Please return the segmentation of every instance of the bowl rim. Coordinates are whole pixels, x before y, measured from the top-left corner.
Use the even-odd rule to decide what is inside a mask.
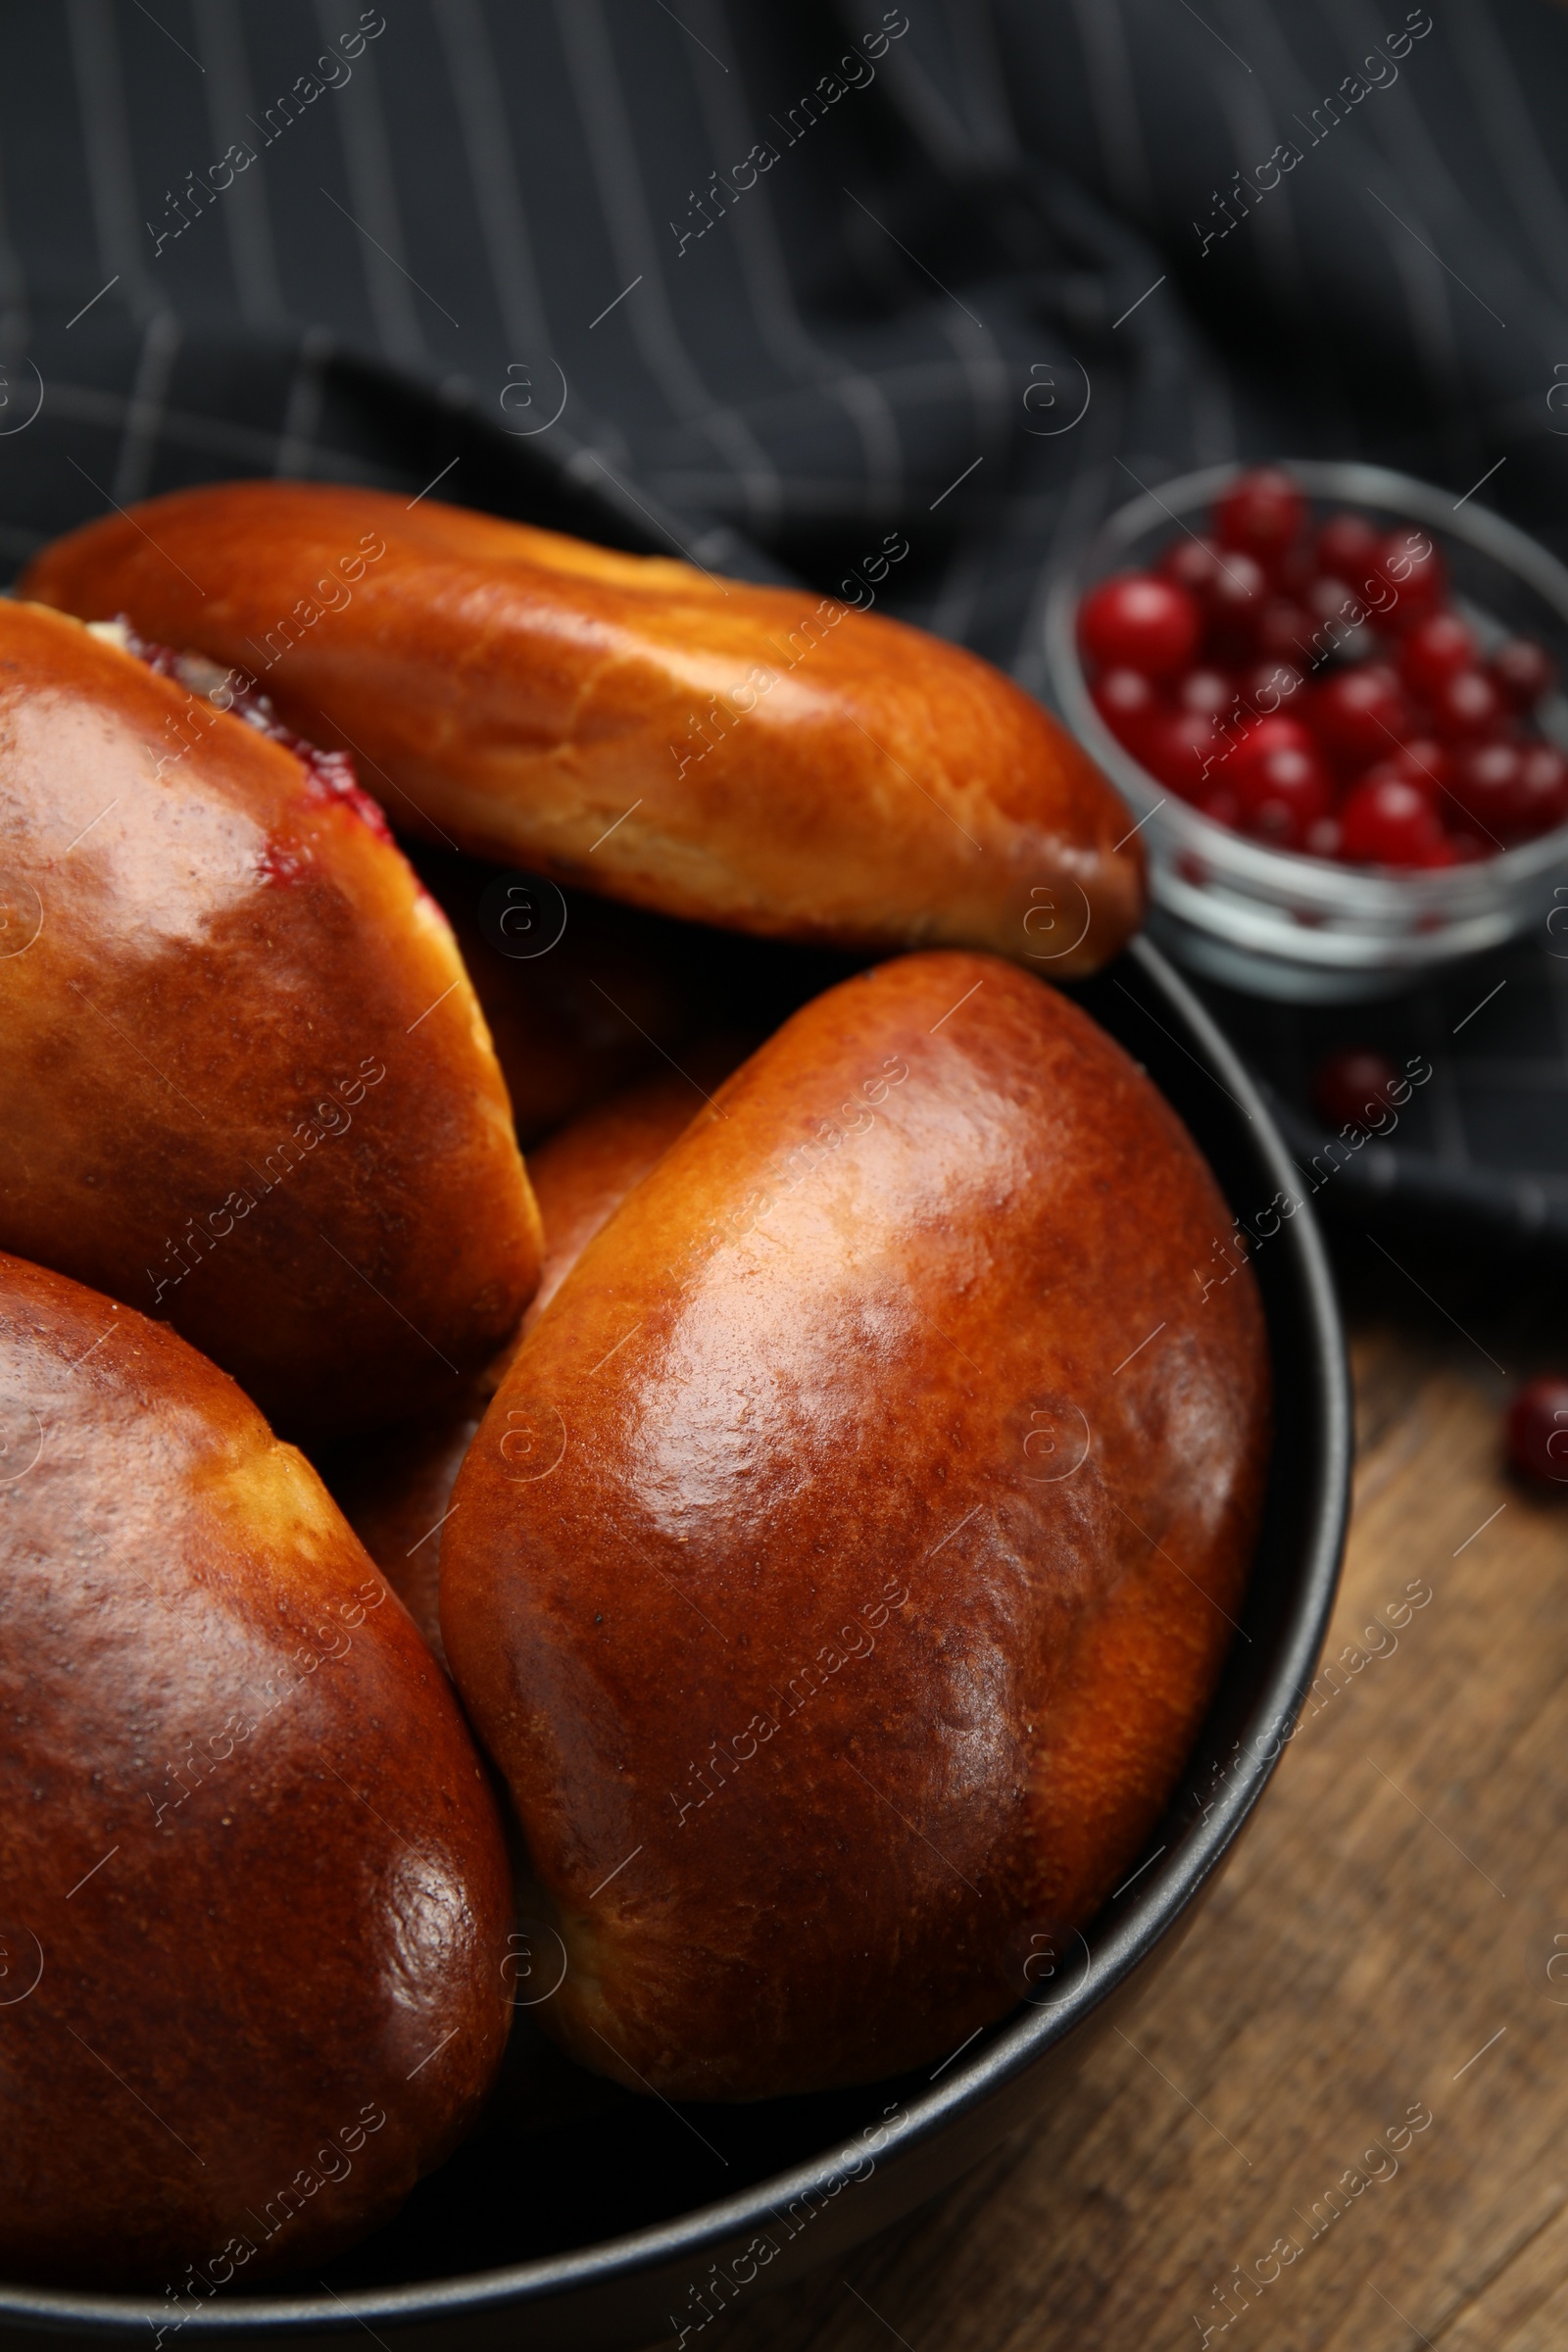
[[[1231,1849],[1276,1767],[1310,1684],[1335,1599],[1348,1511],[1352,1436],[1348,1376],[1333,1274],[1309,1201],[1276,1236],[1307,1342],[1300,1370],[1311,1384],[1319,1424],[1310,1529],[1272,1660],[1237,1728],[1239,1760],[1190,1830],[1102,1932],[1080,1983],[1051,2004],[1023,2005],[983,2033],[990,2037],[969,2058],[962,2046],[882,2131],[877,2163],[888,2165],[931,2143],[968,2110],[992,2103],[1093,2017],[1180,1924]],[[675,2262],[701,2261],[806,2196],[833,2195],[863,2177],[865,2147],[853,2136],[733,2194],[619,2235],[492,2270],[398,2285],[218,2299],[175,2321],[170,2305],[148,2295],[0,2283],[0,2329],[116,2336],[152,2328],[155,2351],[165,2336],[248,2338],[466,2320],[510,2306],[527,2309],[627,2281]],[[1268,1180],[1292,1190],[1298,1175],[1266,1104],[1241,1058],[1193,991],[1148,939],[1135,938],[1122,957],[1192,1041],[1172,1040],[1237,1103]],[[1172,1797],[1176,1804],[1205,1747],[1200,1731]],[[1116,964],[1086,984],[1115,979]]]
[[[1075,546],[1052,579],[1046,603],[1044,640],[1048,678],[1068,725],[1114,779],[1145,824],[1161,808],[1176,846],[1224,863],[1220,881],[1255,885],[1263,897],[1256,917],[1234,932],[1209,892],[1187,891],[1177,908],[1183,919],[1263,956],[1286,957],[1286,940],[1257,933],[1277,899],[1316,901],[1325,913],[1350,910],[1368,917],[1444,914],[1444,927],[1376,941],[1376,946],[1413,967],[1446,962],[1505,936],[1512,927],[1496,905],[1498,894],[1568,868],[1568,824],[1468,865],[1408,874],[1362,868],[1269,847],[1216,823],[1149,774],[1108,729],[1093,702],[1077,646],[1076,610],[1086,587],[1163,516],[1183,525],[1182,510],[1204,506],[1250,467],[1242,461],[1228,461],[1169,478],[1120,505]],[[1484,506],[1455,506],[1447,490],[1385,466],[1358,461],[1285,458],[1275,462],[1309,497],[1362,504],[1441,529],[1523,579],[1568,628],[1568,567],[1522,529]],[[1289,941],[1293,959],[1344,968],[1330,942],[1305,929]],[[1187,901],[1202,902],[1201,915]]]

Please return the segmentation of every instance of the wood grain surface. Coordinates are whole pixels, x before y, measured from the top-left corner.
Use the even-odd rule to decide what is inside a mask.
[[[1568,2324],[1568,1498],[1524,1492],[1500,1459],[1500,1408],[1517,1380],[1548,1365],[1562,1322],[1562,1272],[1518,1261],[1479,1265],[1391,1231],[1386,1258],[1361,1238],[1337,1243],[1358,1401],[1354,1522],[1328,1657],[1346,1669],[1298,1733],[1223,1882],[1169,1970],[1098,2049],[1055,2108],[1012,2138],[946,2199],[820,2277],[738,2312],[721,2338],[726,2352],[938,2352],[1200,2346],[1300,2352],[1391,2352],[1425,2342],[1457,2352],[1561,2352]],[[1432,1594],[1394,1628],[1411,1585]]]

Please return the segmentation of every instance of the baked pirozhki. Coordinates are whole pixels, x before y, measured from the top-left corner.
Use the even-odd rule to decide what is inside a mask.
[[[444,1665],[446,1660],[439,1620],[440,1558],[454,1482],[506,1368],[509,1349],[489,1368],[464,1382],[459,1395],[416,1418],[346,1440],[318,1463],[331,1494]],[[529,1166],[544,1227],[545,1252],[539,1289],[523,1322],[524,1331],[565,1277],[583,1249],[673,1140],[708,1105],[709,1094],[743,1056],[739,1041],[697,1040],[682,1056],[682,1065],[611,1098],[568,1124],[532,1153]]]
[[[145,633],[249,670],[303,734],[356,750],[394,825],[677,916],[872,954],[935,944],[986,948],[1065,977],[1102,965],[1135,929],[1145,906],[1142,846],[1124,807],[1088,756],[1036,702],[973,654],[870,611],[897,554],[881,550],[831,597],[724,580],[675,560],[630,556],[466,510],[341,486],[251,481],[181,491],[93,522],[42,551],[25,572],[25,593],[96,620],[123,612]]]
[[[538,1147],[530,1163],[546,1238],[540,1282],[523,1323],[525,1333],[545,1308],[587,1246],[644,1176],[691,1122],[712,1108],[714,1092],[745,1056],[746,1042],[717,1035],[694,1041],[681,1052],[680,1061],[588,1110]]]
[[[589,1244],[516,1351],[459,1475],[443,1552],[441,1617],[449,1660],[470,1719],[504,1775],[571,1964],[541,2019],[584,2064],[670,2098],[758,2098],[871,2080],[945,2056],[1032,1986],[1036,1953],[1092,1912],[1130,1867],[1169,1797],[1231,1642],[1260,1509],[1269,1415],[1265,1330],[1250,1270],[1203,1298],[1192,1275],[1231,1221],[1216,1184],[1169,1105],[1086,1013],[1016,966],[981,956],[925,953],[857,976],[802,1009],[723,1086]]]
[[[448,926],[340,757],[316,755],[206,663],[128,650],[124,630],[98,634],[40,605],[0,602],[0,1244],[169,1321],[234,1376],[289,1434],[371,1424],[441,1397],[514,1332],[539,1275],[540,1228],[486,1028]]]
[[[685,966],[696,935],[688,925],[661,921],[637,909],[574,891],[569,898],[548,882],[422,847],[414,852],[415,868],[446,913],[484,1015],[509,1093],[518,1143],[526,1151],[591,1105],[666,1064],[699,1018],[699,994]]]
[[[478,1755],[430,1653],[301,1454],[276,1439],[239,1388],[168,1328],[57,1274],[0,1255],[0,2270],[5,2276],[166,2289],[182,2319],[196,2298],[322,2260],[383,2223],[468,2129],[501,2062],[511,2013],[504,1971],[512,1897],[500,1819]]]

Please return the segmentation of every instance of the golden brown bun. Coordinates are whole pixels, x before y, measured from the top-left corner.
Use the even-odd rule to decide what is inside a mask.
[[[281,746],[42,606],[0,603],[0,837],[7,931],[0,933],[0,1244],[173,1322],[291,1432],[369,1424],[445,1395],[514,1330],[537,1280],[541,1235],[490,1042],[448,926],[376,817],[315,786],[309,770]]]
[[[447,1661],[438,1619],[441,1547],[454,1481],[511,1356],[510,1347],[488,1370],[464,1382],[461,1396],[417,1418],[345,1441],[322,1459],[319,1466],[333,1496],[444,1665]],[[530,1165],[544,1225],[545,1254],[540,1286],[523,1328],[564,1278],[580,1252],[638,1181],[704,1105],[706,1095],[743,1058],[740,1041],[698,1040],[682,1057],[686,1077],[671,1069],[618,1095],[578,1118],[540,1148]]]
[[[1095,968],[1122,946],[1144,911],[1143,847],[1120,801],[1087,756],[1039,705],[977,657],[917,630],[806,592],[721,581],[678,561],[633,557],[456,508],[340,486],[246,481],[176,493],[90,524],[41,552],[25,573],[25,593],[92,618],[125,612],[143,632],[253,669],[302,732],[360,747],[393,822],[678,916],[876,953],[918,944],[986,947],[1063,976]],[[343,597],[342,558],[382,544]]]
[[[1026,973],[990,957],[929,953],[856,977],[806,1007],[741,1068],[593,1240],[516,1353],[459,1476],[443,1566],[442,1628],[460,1693],[512,1789],[535,1868],[558,1906],[571,1969],[541,2018],[583,2062],[670,2097],[756,2098],[872,2079],[945,2055],[1025,1989],[1030,1937],[1087,1918],[1131,1863],[1169,1796],[1225,1655],[1256,1528],[1266,1448],[1268,1371],[1259,1302],[1247,1270],[1203,1302],[1193,1273],[1231,1225],[1220,1192],[1174,1114],[1122,1052],[1083,1012]]]
[[[6,1975],[0,1981],[0,2273],[207,2293],[185,2266],[219,2285],[318,2262],[391,2217],[416,2179],[444,2159],[472,2120],[501,2060],[509,2018],[503,1975],[511,1892],[499,1820],[482,1768],[435,1663],[305,1460],[274,1437],[237,1387],[168,1329],[48,1271],[0,1255],[0,1919]]]
[[[530,1166],[545,1232],[545,1250],[539,1287],[523,1323],[525,1332],[549,1302],[588,1244],[665,1151],[711,1100],[714,1092],[744,1058],[751,1041],[714,1035],[682,1049],[679,1068],[670,1067],[586,1112],[538,1147]]]

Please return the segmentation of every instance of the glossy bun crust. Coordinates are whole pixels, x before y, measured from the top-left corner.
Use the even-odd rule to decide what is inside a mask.
[[[1070,1003],[1020,970],[985,956],[929,953],[871,970],[809,1004],[740,1069],[592,1241],[516,1353],[459,1476],[443,1566],[442,1620],[451,1666],[474,1725],[509,1780],[536,1871],[557,1906],[571,1967],[541,2018],[589,2066],[672,2098],[757,2098],[873,2079],[944,2056],[1031,1986],[1031,1938],[1086,1919],[1131,1866],[1176,1783],[1229,1643],[1258,1521],[1268,1427],[1268,1371],[1259,1302],[1248,1270],[1204,1298],[1195,1274],[1231,1222],[1215,1183],[1172,1111],[1117,1046]]]
[[[440,1558],[454,1481],[502,1377],[510,1348],[486,1371],[464,1382],[459,1396],[409,1421],[345,1441],[319,1461],[332,1495],[443,1663],[447,1662],[439,1620]],[[560,1286],[582,1250],[705,1102],[705,1092],[741,1059],[739,1048],[713,1040],[698,1042],[682,1058],[688,1077],[672,1069],[610,1099],[562,1129],[533,1154],[531,1170],[544,1227],[545,1252],[541,1282],[523,1328]]]
[[[179,492],[87,525],[40,553],[25,573],[26,593],[91,618],[125,612],[144,633],[254,669],[290,722],[315,739],[359,746],[395,823],[665,912],[734,928],[879,953],[916,944],[985,947],[1063,976],[1097,967],[1120,948],[1144,911],[1143,851],[1123,805],[1084,753],[1036,702],[969,652],[855,606],[874,591],[844,582],[846,602],[718,579],[677,560],[632,557],[458,508],[332,485],[245,481]],[[377,542],[386,549],[345,590],[343,560]]]
[[[4,603],[0,615],[0,1244],[172,1321],[292,1433],[373,1423],[446,1394],[514,1331],[537,1279],[541,1236],[487,1031],[446,922],[368,805],[330,793],[282,746],[42,606]]]
[[[494,1798],[449,1690],[416,1631],[300,1454],[277,1441],[238,1388],[171,1331],[54,1273],[0,1257],[0,2269],[6,2276],[144,2286],[197,2297],[187,2266],[218,2286],[317,2263],[384,2221],[469,2126],[500,2062],[509,2017],[500,1963],[510,1923],[510,1884]]]

